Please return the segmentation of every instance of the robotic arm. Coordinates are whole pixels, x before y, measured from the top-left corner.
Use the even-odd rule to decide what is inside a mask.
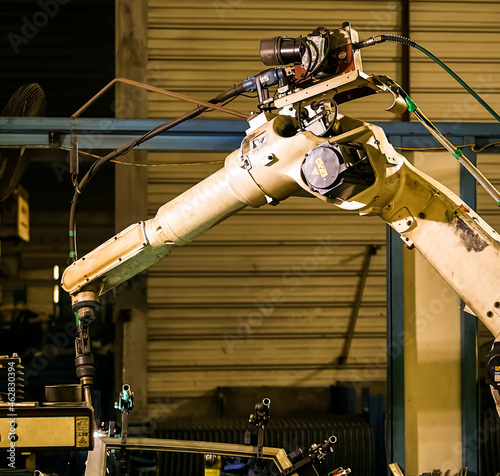
[[[168,254],[173,247],[185,245],[212,227],[248,206],[257,208],[266,205],[275,205],[291,196],[316,197],[342,209],[358,211],[360,215],[377,215],[398,232],[407,246],[418,249],[496,338],[500,340],[500,236],[458,197],[444,186],[417,170],[391,146],[381,128],[338,113],[338,103],[380,91],[389,92],[394,96],[393,112],[407,107],[398,86],[386,77],[365,75],[362,71],[359,51],[353,49],[358,37],[347,23],[333,34],[320,28],[306,39],[277,38],[263,41],[265,64],[295,62],[294,70],[281,68],[277,93],[272,99],[267,95],[267,72],[246,80],[258,92],[261,112],[249,120],[250,126],[240,148],[227,157],[223,168],[160,208],[154,218],[132,225],[68,267],[62,278],[62,287],[71,294],[75,311],[81,320],[92,318],[99,302],[99,295],[144,270]]]
[[[417,170],[388,143],[382,128],[345,116],[339,119],[339,130],[346,131],[325,139],[307,131],[296,133],[296,120],[290,116],[277,115],[248,133],[240,148],[227,157],[223,168],[160,208],[154,218],[132,225],[68,267],[64,273],[62,282],[64,289],[73,296],[73,303],[77,311],[90,306],[90,302],[98,302],[98,296],[147,268],[168,254],[172,247],[185,245],[218,223],[248,206],[257,208],[267,204],[275,205],[291,196],[314,196],[342,209],[359,211],[360,215],[378,215],[400,234],[406,245],[418,249],[496,337],[500,336],[500,248],[499,235],[457,196],[440,184]]]

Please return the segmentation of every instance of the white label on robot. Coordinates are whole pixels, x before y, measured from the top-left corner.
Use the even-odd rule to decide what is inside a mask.
[[[265,145],[267,144],[267,139],[266,134],[267,133],[263,132],[251,140],[251,149],[254,150],[261,148]]]

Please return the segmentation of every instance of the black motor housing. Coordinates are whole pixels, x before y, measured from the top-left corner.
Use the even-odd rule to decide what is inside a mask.
[[[372,168],[361,145],[355,143],[345,144],[332,143],[325,141],[307,153],[306,158],[302,165],[302,171],[303,177],[311,190],[328,198],[346,200],[357,194],[374,183],[375,176]]]

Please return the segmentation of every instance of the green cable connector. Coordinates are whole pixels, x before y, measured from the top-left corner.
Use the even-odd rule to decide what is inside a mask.
[[[407,105],[408,111],[411,112],[415,111],[417,108],[417,106],[409,96],[405,96],[405,101]]]
[[[72,258],[76,257],[76,252],[72,251],[71,250],[69,254],[70,258]]]
[[[462,151],[458,148],[454,150],[452,154],[455,159],[459,160],[459,159],[462,155]]]
[[[75,231],[73,230],[69,230],[69,235],[70,237],[74,237],[75,235]]]

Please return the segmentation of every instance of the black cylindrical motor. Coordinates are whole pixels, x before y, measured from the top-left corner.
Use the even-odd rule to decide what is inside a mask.
[[[300,63],[302,60],[302,56],[304,53],[304,47],[302,42],[297,38],[291,38],[283,36],[278,36],[278,37],[262,39],[260,43],[260,54],[262,62],[267,66],[271,66],[280,64],[283,65],[293,63]]]

